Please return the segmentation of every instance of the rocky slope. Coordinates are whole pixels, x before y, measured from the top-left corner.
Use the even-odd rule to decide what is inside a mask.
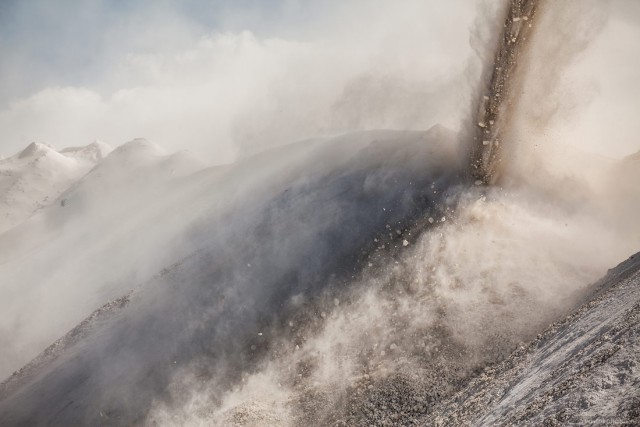
[[[640,424],[640,252],[610,271],[594,288],[594,293],[591,299],[563,321],[554,324],[530,343],[522,346],[504,361],[487,368],[450,399],[438,406],[432,414],[422,421],[428,425],[474,425],[501,426],[524,425],[528,426],[599,425],[635,426]]]

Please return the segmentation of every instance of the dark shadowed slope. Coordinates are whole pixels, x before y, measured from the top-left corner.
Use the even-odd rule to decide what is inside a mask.
[[[417,222],[440,213],[446,192],[461,180],[454,136],[440,127],[427,132],[368,132],[306,143],[257,156],[228,169],[199,172],[184,182],[198,182],[199,190],[193,196],[206,198],[206,188],[225,185],[225,196],[212,205],[204,204],[202,217],[185,234],[192,251],[119,303],[105,307],[31,364],[8,380],[0,391],[0,425],[129,425],[143,420],[153,400],[162,399],[173,373],[186,364],[202,366],[198,374],[202,380],[218,385],[221,393],[238,381],[242,372],[253,370],[269,343],[258,331],[277,330],[291,315],[313,309],[313,296],[323,293],[341,294],[361,268],[369,253],[378,249],[372,240],[392,224],[394,229],[405,230]]]

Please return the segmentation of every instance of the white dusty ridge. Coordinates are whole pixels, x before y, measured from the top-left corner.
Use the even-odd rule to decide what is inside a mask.
[[[168,246],[176,227],[175,223],[186,219],[180,215],[170,216],[171,211],[158,207],[173,201],[166,193],[168,183],[202,169],[204,165],[186,153],[169,154],[149,141],[137,138],[113,150],[106,144],[98,142],[82,147],[66,148],[58,152],[46,145],[34,143],[18,154],[0,162],[0,205],[5,232],[0,236],[0,310],[5,313],[0,322],[0,376],[6,375],[32,357],[97,307],[129,290],[131,282],[143,281],[165,266],[165,258],[153,259],[148,245],[162,244]],[[163,214],[165,221],[160,223],[150,219]],[[64,315],[59,314],[64,306]]]
[[[97,141],[84,147],[72,147],[57,151],[47,144],[34,142],[19,153],[11,157],[0,160],[0,233],[10,229],[30,217],[33,213],[55,201],[62,192],[68,188],[98,163],[112,150],[107,144]]]

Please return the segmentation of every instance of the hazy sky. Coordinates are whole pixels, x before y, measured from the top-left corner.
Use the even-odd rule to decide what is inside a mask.
[[[259,36],[279,36],[300,35],[303,28],[321,17],[323,11],[331,7],[332,0],[320,2],[300,0],[185,0],[178,1],[162,0],[56,0],[3,0],[0,4],[0,46],[2,50],[0,97],[2,107],[6,107],[9,102],[49,86],[84,85],[96,85],[108,80],[111,67],[125,55],[135,53],[155,53],[187,50],[200,38],[215,32],[234,32],[249,30]]]
[[[237,151],[250,152],[257,148],[341,130],[377,127],[423,128],[450,116],[465,100],[456,92],[437,108],[441,118],[423,110],[436,108],[426,105],[430,94],[464,73],[469,61],[468,31],[475,13],[474,0],[454,0],[443,7],[441,1],[407,0],[399,7],[385,0],[312,1],[308,0],[240,1],[219,0],[157,1],[32,1],[1,2],[0,25],[0,134],[1,154],[8,155],[34,140],[51,142],[56,147],[88,143],[95,138],[117,145],[135,137],[146,137],[172,149],[187,148],[215,162],[231,159]]]
[[[455,127],[466,107],[476,64],[469,43],[469,32],[477,15],[482,0],[406,0],[401,2],[385,0],[183,0],[58,0],[3,0],[0,9],[0,155],[9,156],[32,141],[46,141],[57,147],[85,144],[99,138],[116,146],[135,137],[148,137],[171,150],[186,149],[213,162],[229,161],[237,154],[316,135],[350,129],[383,128],[420,129],[439,122]],[[583,59],[578,79],[591,80],[597,92],[587,116],[630,119],[640,98],[638,54],[640,6],[635,0],[615,0],[612,17],[601,39]],[[640,131],[640,120],[618,129],[608,150],[619,156],[638,150],[638,143],[630,139]],[[603,139],[605,131],[584,128],[585,137]],[[588,149],[602,152],[594,141]]]

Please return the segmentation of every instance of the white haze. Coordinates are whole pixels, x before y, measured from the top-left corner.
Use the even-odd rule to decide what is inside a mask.
[[[187,29],[181,20],[170,26],[153,14],[147,19],[142,13],[136,16],[136,29],[118,32],[119,27],[107,28],[111,40],[105,48],[113,59],[89,85],[55,85],[13,100],[0,113],[0,139],[5,156],[33,141],[47,141],[56,146],[83,145],[97,138],[116,146],[135,137],[144,137],[170,149],[188,149],[216,164],[231,161],[239,152],[250,152],[304,138],[348,130],[376,128],[425,129],[438,122],[459,127],[460,115],[468,106],[470,89],[464,74],[478,65],[470,55],[467,30],[475,14],[476,2],[469,0],[446,2],[410,0],[399,6],[386,2],[353,0],[346,2],[327,2],[322,8],[301,2],[300,9],[316,11],[319,19],[256,35],[251,29],[221,32],[215,30],[203,35],[192,34],[176,46],[135,49],[148,32],[159,32],[160,44],[174,32],[182,35]],[[113,45],[120,47],[114,53],[107,49]],[[133,38],[128,44],[123,37]]]
[[[185,153],[172,156],[153,143],[172,151],[187,148],[214,164],[307,137],[373,128],[425,129],[439,122],[460,131],[471,123],[469,113],[481,66],[467,40],[478,16],[495,17],[491,1],[417,2],[354,2],[332,6],[321,23],[300,38],[257,37],[248,32],[206,35],[185,51],[123,55],[97,87],[52,87],[10,104],[0,115],[0,140],[10,153],[34,140],[48,140],[58,147],[84,144],[98,137],[116,145],[137,135],[151,139],[123,145],[51,205],[0,237],[0,315],[1,377],[11,374],[106,301],[117,298],[207,244],[206,236],[189,236],[190,226],[209,219],[218,233],[232,235],[238,247],[251,246],[256,236],[247,233],[243,223],[261,214],[251,209],[286,188],[289,181],[313,179],[367,152],[367,147],[394,134],[376,133],[308,141],[228,167],[209,168]],[[620,66],[608,67],[637,47],[628,38],[638,36],[638,24],[622,20],[616,11],[624,2],[614,2],[611,16],[597,2],[547,2],[523,96],[514,116],[516,124],[502,188],[453,191],[456,207],[437,216],[425,232],[401,236],[408,241],[397,258],[377,258],[351,281],[344,299],[321,294],[317,312],[307,314],[317,324],[295,343],[256,329],[277,349],[230,389],[197,380],[194,367],[187,363],[171,375],[170,399],[157,398],[148,421],[210,424],[239,419],[255,423],[299,424],[305,395],[321,395],[331,409],[351,386],[365,386],[395,373],[415,377],[439,392],[483,364],[498,359],[575,306],[605,270],[639,249],[640,159],[612,160],[639,150],[637,121],[630,116],[640,106],[636,79]],[[274,263],[331,227],[340,229],[342,207],[327,203],[325,223],[309,223],[295,217],[291,231],[273,241],[254,241],[273,257],[255,263]],[[231,247],[230,269],[245,267],[247,250]],[[383,191],[385,181],[372,170],[366,191]],[[576,22],[588,16],[585,32],[576,32]],[[393,227],[380,233],[394,235],[393,245],[402,245]],[[396,134],[396,139],[415,141],[423,136]],[[442,166],[457,165],[447,157]],[[316,407],[316,417],[329,416]],[[297,204],[312,196],[302,193]]]
[[[72,20],[73,15],[41,2],[16,17],[24,26],[30,20],[43,26],[23,31],[25,41],[15,47],[28,53],[17,55],[10,46],[2,46],[10,54],[2,68],[7,93],[14,79],[33,82],[17,94],[0,100],[0,155],[8,156],[33,141],[48,142],[57,147],[86,144],[98,138],[116,146],[136,137],[145,137],[171,150],[188,149],[216,164],[232,160],[239,154],[308,137],[348,130],[374,128],[422,129],[439,122],[449,126],[459,127],[460,113],[468,107],[471,77],[477,72],[478,63],[470,54],[468,29],[480,6],[492,3],[469,0],[442,2],[411,0],[398,4],[354,0],[313,6],[304,2],[290,5],[273,5],[284,17],[302,15],[304,22],[285,22],[273,29],[264,22],[270,18],[238,17],[247,10],[221,7],[216,30],[191,22],[192,18],[163,3],[152,14],[136,7],[125,22],[119,22],[95,4],[87,3],[79,12],[77,32],[90,34],[84,43],[65,33],[52,32],[46,19]],[[630,54],[640,33],[640,18],[631,0],[614,1],[616,11],[603,33],[580,60],[566,89],[581,93],[580,103],[589,105],[583,125],[562,129],[581,138],[580,147],[616,158],[633,152],[638,128],[630,115],[640,90],[636,76],[640,66]],[[62,59],[51,64],[53,76],[41,77],[49,65],[28,56],[30,44],[42,37],[60,38],[61,44],[48,53]],[[629,126],[602,131],[601,121],[628,121]],[[90,58],[90,66],[72,61],[74,48]],[[611,140],[605,151],[597,141],[605,136]],[[94,27],[103,30],[101,38],[91,34]],[[304,13],[316,13],[315,22]],[[90,42],[100,47],[99,51],[91,50]]]

